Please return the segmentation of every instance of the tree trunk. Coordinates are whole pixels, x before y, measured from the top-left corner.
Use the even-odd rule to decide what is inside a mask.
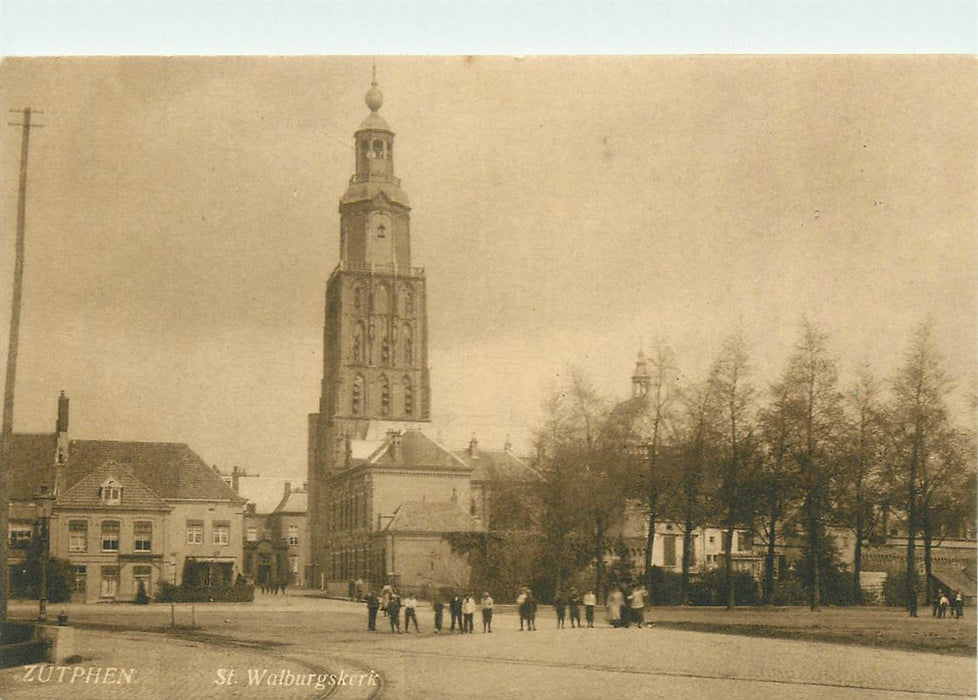
[[[813,494],[806,497],[807,522],[808,527],[810,586],[810,611],[818,611],[820,607],[820,552],[821,548],[820,535],[820,526],[817,508],[815,502],[815,497]]]
[[[927,519],[924,517],[924,525],[922,533],[922,540],[924,552],[924,557],[925,577],[926,583],[925,588],[927,601],[932,602],[937,592],[935,588],[932,576],[932,571],[931,550],[933,541],[933,537],[927,524]]]
[[[764,602],[770,605],[773,599],[775,581],[775,568],[776,548],[775,544],[777,517],[778,514],[776,490],[772,486],[771,493],[768,530],[767,539],[767,551],[765,561],[764,594]]]
[[[725,555],[725,572],[727,587],[727,596],[726,607],[729,611],[735,606],[735,595],[732,577],[732,558],[734,526],[728,521],[724,545]]]
[[[652,557],[655,533],[656,517],[656,509],[650,506],[649,515],[649,525],[646,542],[644,562],[645,566],[644,575],[646,589],[651,597],[652,585]]]
[[[595,589],[596,593],[599,599],[603,599],[602,594],[605,588],[605,564],[604,560],[605,546],[605,528],[603,520],[600,516],[596,516],[595,543],[595,578],[596,576]]]
[[[681,598],[683,606],[689,604],[688,590],[689,588],[689,577],[691,564],[692,546],[692,534],[693,524],[688,518],[684,524],[683,541],[682,566],[681,583]]]
[[[916,489],[917,465],[916,444],[911,462],[908,484],[908,522],[907,545],[906,578],[906,590],[908,610],[911,617],[917,617],[917,596],[915,562],[915,536],[917,528],[917,498]]]
[[[863,604],[863,598],[861,586],[861,562],[863,533],[864,527],[861,513],[857,515],[855,526],[855,541],[853,563],[853,594],[855,603],[859,605]]]

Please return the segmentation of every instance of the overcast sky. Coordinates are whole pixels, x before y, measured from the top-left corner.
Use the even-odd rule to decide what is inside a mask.
[[[434,434],[458,448],[475,432],[484,446],[500,447],[507,434],[524,448],[546,385],[572,365],[583,368],[609,396],[625,397],[637,350],[661,337],[673,347],[685,376],[699,380],[727,334],[740,327],[748,340],[761,389],[781,371],[805,314],[827,331],[846,376],[858,362],[870,361],[884,377],[894,369],[916,325],[929,317],[960,393],[973,391],[976,354],[976,71],[973,57],[381,59],[376,62],[384,116],[397,134],[395,169],[412,201],[412,258],[427,270]],[[300,479],[305,477],[306,415],[318,406],[325,281],[338,260],[338,202],[354,169],[352,134],[365,115],[372,60],[352,57],[323,59],[7,59],[0,68],[2,110],[31,106],[44,112],[31,139],[27,255],[15,430],[51,431],[59,389],[72,398],[73,437],[186,442],[209,463]],[[2,347],[5,354],[21,131],[8,125],[2,132]]]

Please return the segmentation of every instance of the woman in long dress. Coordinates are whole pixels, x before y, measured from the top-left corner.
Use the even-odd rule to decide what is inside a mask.
[[[614,627],[619,627],[621,623],[621,610],[624,603],[624,597],[620,589],[615,586],[609,594],[607,600],[607,613],[610,624]]]

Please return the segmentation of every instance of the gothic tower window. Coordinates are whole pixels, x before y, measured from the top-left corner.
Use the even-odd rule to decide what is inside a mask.
[[[353,358],[354,362],[362,363],[364,360],[364,350],[365,346],[364,341],[364,325],[362,321],[358,321],[354,329],[353,346]]]
[[[410,376],[405,375],[402,381],[404,388],[404,414],[407,416],[412,416],[414,411],[414,391]]]
[[[384,157],[384,145],[382,140],[376,139],[373,143],[373,158],[379,159]]]
[[[403,290],[403,302],[404,316],[411,317],[414,315],[414,295],[410,285]]]
[[[363,413],[364,401],[364,379],[362,375],[357,374],[353,381],[351,405],[351,408],[353,415],[360,415]]]
[[[413,335],[412,328],[410,324],[405,323],[403,327],[403,336],[401,341],[403,346],[403,356],[405,364],[412,365],[414,360],[413,355]]]
[[[391,387],[388,379],[385,375],[381,377],[381,415],[385,417],[390,416],[391,394]]]
[[[391,354],[391,343],[389,338],[385,335],[382,340],[381,347],[381,363],[385,365],[390,364]]]
[[[373,310],[375,314],[389,314],[390,304],[389,290],[386,284],[381,283],[377,287],[374,294]]]

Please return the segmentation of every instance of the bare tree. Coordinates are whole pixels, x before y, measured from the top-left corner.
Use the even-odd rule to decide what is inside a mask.
[[[907,523],[907,549],[906,564],[907,596],[910,615],[915,617],[918,593],[916,582],[916,536],[920,529],[921,484],[929,479],[931,463],[937,450],[939,436],[949,423],[946,401],[951,386],[935,344],[930,325],[924,322],[915,332],[903,364],[893,382],[894,404],[892,409],[895,449],[893,475],[903,486],[906,501]]]
[[[837,388],[838,380],[837,361],[828,352],[826,335],[806,319],[802,324],[801,336],[789,361],[784,381],[792,416],[792,459],[801,493],[806,542],[806,552],[810,608],[814,611],[820,608],[821,569],[829,548],[824,526],[830,507],[830,489],[838,465],[835,448],[842,421],[842,397]]]
[[[885,409],[882,404],[880,382],[867,366],[862,366],[855,382],[845,396],[850,415],[845,426],[844,445],[845,453],[840,474],[837,502],[840,520],[850,527],[854,535],[853,568],[853,600],[862,604],[861,574],[863,541],[873,533],[882,499],[882,470],[888,446],[886,438],[887,430]]]
[[[728,592],[727,609],[733,608],[735,602],[732,569],[733,537],[737,526],[749,521],[753,501],[752,464],[751,445],[752,441],[750,417],[754,388],[750,381],[750,365],[743,336],[738,333],[727,339],[712,367],[708,383],[718,407],[720,441],[716,475],[717,511],[724,529],[723,543],[725,571]]]

